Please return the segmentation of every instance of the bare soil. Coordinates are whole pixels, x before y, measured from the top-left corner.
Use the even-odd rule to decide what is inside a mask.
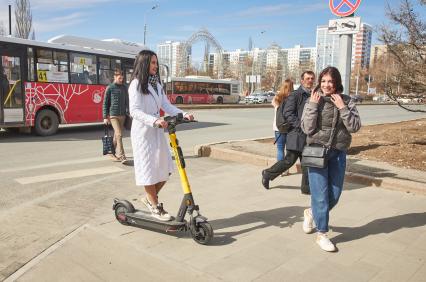
[[[354,134],[351,146],[348,154],[359,158],[386,162],[399,167],[416,169],[426,171],[426,119],[417,119],[419,120],[401,122],[389,124],[363,126],[360,131]]]

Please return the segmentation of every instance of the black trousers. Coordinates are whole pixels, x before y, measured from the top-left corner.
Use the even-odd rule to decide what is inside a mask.
[[[264,176],[268,178],[269,180],[273,180],[284,172],[291,168],[294,165],[298,158],[301,160],[302,156],[301,152],[289,150],[286,150],[286,154],[283,160],[278,161],[273,165],[269,168],[264,170]],[[308,170],[306,167],[302,167],[302,174],[301,189],[302,193],[310,193],[308,174]]]

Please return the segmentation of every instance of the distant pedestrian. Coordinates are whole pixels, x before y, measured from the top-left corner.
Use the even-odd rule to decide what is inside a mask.
[[[0,65],[0,103],[4,104],[8,94],[10,85],[9,86],[9,81],[7,75],[5,74],[3,66]],[[4,105],[0,106],[0,121],[2,121],[4,115],[3,112],[3,106]]]
[[[315,89],[304,109],[301,125],[302,130],[307,134],[307,144],[318,144],[326,147],[332,139],[328,155],[326,168],[320,168],[310,167],[308,171],[311,194],[311,208],[304,210],[304,216],[303,229],[305,233],[311,233],[314,229],[314,222],[317,232],[316,242],[324,251],[336,251],[335,245],[331,242],[327,236],[329,228],[329,212],[337,203],[342,191],[346,166],[346,155],[351,143],[351,133],[357,132],[361,126],[361,120],[354,101],[349,96],[341,94],[343,91],[341,76],[337,68],[331,67],[327,67],[320,74],[318,80],[318,85]]]
[[[269,189],[269,181],[271,181],[289,169],[294,165],[298,158],[301,159],[301,154],[306,142],[306,136],[302,131],[300,127],[301,119],[304,106],[306,102],[309,98],[312,90],[315,79],[315,74],[311,71],[304,71],[301,76],[301,86],[296,90],[291,93],[286,102],[284,110],[284,115],[290,126],[286,142],[286,153],[284,159],[277,162],[269,168],[262,171],[262,184],[265,189]],[[309,185],[307,172],[306,168],[302,167],[301,193],[305,194],[309,194]]]
[[[158,195],[160,191],[165,184],[173,170],[173,163],[167,141],[163,130],[168,127],[168,123],[159,117],[162,109],[167,115],[174,116],[181,112],[186,119],[193,120],[193,115],[182,111],[170,103],[163,89],[159,75],[157,55],[153,52],[148,50],[143,50],[138,55],[135,61],[134,70],[129,88],[130,113],[133,119],[131,133],[131,138],[133,151],[136,185],[140,186],[144,186],[147,195],[141,199],[143,203],[150,211],[153,217],[163,221],[170,221],[171,217],[168,212],[164,209],[163,204],[159,202]]]
[[[113,83],[108,86],[105,93],[104,97],[103,106],[103,111],[104,125],[112,124],[114,131],[114,139],[113,139],[115,150],[115,155],[111,155],[114,161],[119,161],[124,164],[128,161],[125,155],[122,137],[124,130],[124,124],[126,115],[129,111],[129,103],[128,92],[127,87],[123,84],[124,78],[122,70],[115,70],[114,75],[114,79]]]
[[[273,98],[271,103],[274,108],[273,128],[275,136],[275,141],[277,148],[277,161],[283,160],[285,155],[284,150],[287,136],[287,132],[280,132],[277,126],[276,122],[277,116],[277,111],[280,106],[284,107],[287,99],[290,93],[294,91],[292,79],[286,79],[283,83],[277,95]]]

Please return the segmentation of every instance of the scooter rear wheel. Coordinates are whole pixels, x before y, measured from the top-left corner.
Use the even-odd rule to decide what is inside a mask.
[[[115,214],[117,221],[124,225],[129,225],[128,221],[127,223],[127,218],[126,214],[128,211],[128,210],[124,205],[120,204],[118,204],[115,208]]]
[[[193,240],[200,244],[205,245],[206,245],[210,242],[213,237],[213,229],[210,224],[211,223],[205,222],[201,222],[192,228],[190,230]]]

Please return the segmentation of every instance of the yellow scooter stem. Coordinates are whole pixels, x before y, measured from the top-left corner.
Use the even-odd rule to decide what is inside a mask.
[[[175,133],[169,133],[170,142],[170,146],[172,147],[174,154],[176,163],[180,177],[182,187],[184,194],[190,194],[191,192],[190,186],[189,183],[184,166],[184,162],[182,153],[178,144],[177,138]]]

